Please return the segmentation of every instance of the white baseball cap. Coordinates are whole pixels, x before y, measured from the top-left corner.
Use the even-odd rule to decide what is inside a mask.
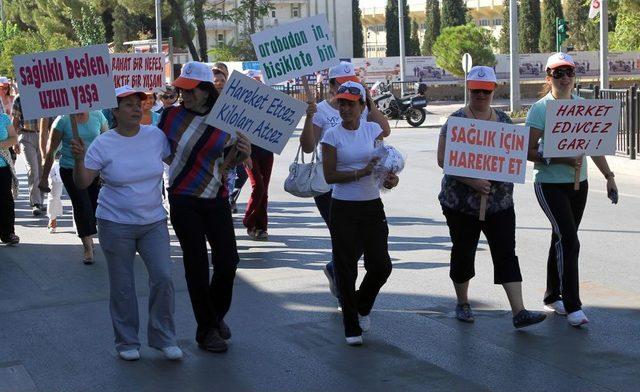
[[[486,66],[473,66],[467,76],[467,89],[477,89],[488,90],[493,91],[496,87],[497,83],[497,79],[493,68]]]
[[[117,98],[123,98],[127,96],[134,95],[134,94],[139,96],[141,100],[146,100],[147,98],[147,94],[135,90],[128,85],[124,85],[115,89],[115,93]]]
[[[253,79],[259,80],[260,81],[261,80],[261,76],[262,74],[260,70],[248,69],[241,72],[243,73],[243,74]]]
[[[173,86],[181,89],[190,90],[196,87],[201,82],[208,82],[213,83],[213,73],[212,69],[204,63],[195,61],[191,61],[183,65],[180,75],[173,83]]]
[[[546,66],[547,69],[554,69],[563,66],[567,66],[575,68],[575,64],[571,56],[562,52],[558,52],[550,56],[547,61]]]
[[[335,97],[337,99],[346,99],[352,101],[366,101],[366,93],[364,87],[359,83],[352,81],[346,81],[339,86]]]
[[[10,84],[10,80],[6,77],[4,76],[0,76],[0,84]]]
[[[348,81],[359,82],[359,78],[355,75],[355,68],[352,63],[343,61],[338,65],[330,68],[328,75],[329,79],[335,79],[340,84],[344,83]]]

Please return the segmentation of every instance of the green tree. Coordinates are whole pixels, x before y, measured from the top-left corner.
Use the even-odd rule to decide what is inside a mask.
[[[519,45],[521,53],[539,53],[539,43],[541,23],[540,4],[540,0],[523,0],[520,2],[519,13]]]
[[[433,47],[433,53],[436,57],[436,65],[456,76],[460,77],[464,76],[464,72],[462,68],[461,60],[463,53],[470,53],[473,59],[473,63],[479,65],[491,66],[492,67],[496,65],[496,59],[491,49],[492,41],[491,33],[487,30],[472,24],[467,25],[444,28]]]
[[[352,9],[353,43],[353,57],[358,58],[364,57],[364,41],[362,21],[362,14],[359,5],[359,0],[352,0]]]
[[[432,48],[437,38],[440,34],[440,15],[439,0],[426,0],[425,21],[425,31],[422,46],[422,55],[427,56],[432,55]]]
[[[398,11],[398,0],[388,0],[385,12],[385,25],[387,41],[386,56],[399,56],[399,47],[400,49],[399,38]],[[410,23],[409,8],[405,0],[401,0],[404,8],[403,19],[405,50],[405,54],[407,51],[410,39]]]
[[[71,24],[75,33],[77,40],[84,46],[106,43],[105,28],[100,15],[92,4],[82,5],[80,12],[80,17],[78,18],[71,16]]]
[[[560,0],[545,0],[543,7],[539,45],[540,53],[556,52],[556,18],[564,19],[562,5]]]
[[[503,20],[499,38],[498,41],[498,46],[499,52],[503,54],[510,53],[510,5],[509,7],[510,0],[503,0],[503,7],[502,18]]]
[[[467,23],[467,9],[464,0],[442,0],[442,19],[441,17],[442,28],[449,27],[464,25]]]
[[[79,46],[77,42],[68,39],[65,35],[58,33],[54,33],[46,36],[33,32],[22,32],[6,38],[0,42],[0,74],[9,76],[14,74],[13,61],[13,57],[18,55],[60,49]]]
[[[569,37],[565,45],[572,45],[576,51],[599,50],[599,18],[589,19],[588,15],[591,2],[587,3],[583,0],[567,1],[565,13],[569,31],[568,30]]]
[[[418,32],[418,24],[415,20],[411,20],[411,32],[410,36],[409,45],[407,45],[407,56],[420,56],[420,42]]]
[[[640,51],[640,35],[638,32],[638,26],[640,26],[640,5],[637,1],[627,0],[621,0],[618,5],[618,10],[615,31],[612,38],[612,49],[619,51]]]

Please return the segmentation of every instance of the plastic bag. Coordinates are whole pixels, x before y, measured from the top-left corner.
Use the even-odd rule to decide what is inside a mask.
[[[389,173],[398,174],[403,170],[406,158],[407,157],[394,147],[384,143],[384,141],[377,141],[373,156],[380,158],[373,169],[373,176],[379,188],[384,191],[389,191],[383,185]]]

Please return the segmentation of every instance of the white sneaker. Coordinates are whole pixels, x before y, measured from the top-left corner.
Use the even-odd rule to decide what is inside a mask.
[[[126,350],[118,352],[119,357],[124,360],[129,361],[135,361],[140,359],[140,354],[138,349],[133,349],[129,350]]]
[[[360,328],[364,332],[368,332],[371,328],[371,319],[369,315],[366,316],[358,315]]]
[[[167,360],[179,360],[183,358],[183,353],[181,349],[177,346],[169,346],[167,347],[161,349],[161,350]]]
[[[346,341],[349,346],[359,346],[363,344],[363,338],[360,334],[360,336],[346,337]]]
[[[564,305],[562,300],[559,300],[552,303],[544,305],[544,309],[545,311],[554,312],[559,315],[567,315]]]
[[[582,310],[577,310],[579,311],[572,312],[567,315],[567,317],[569,324],[575,327],[578,327],[589,322],[585,314]]]

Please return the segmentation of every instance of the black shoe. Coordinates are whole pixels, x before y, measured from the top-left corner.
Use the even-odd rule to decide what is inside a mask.
[[[9,246],[15,245],[19,243],[20,242],[20,238],[16,235],[15,234],[11,234],[4,238],[1,238],[0,240],[1,242]]]
[[[228,348],[226,343],[224,339],[220,335],[219,331],[216,329],[211,329],[208,333],[203,342],[198,342],[198,346],[202,349],[208,351],[217,353],[221,353],[226,352]]]
[[[232,335],[229,327],[222,319],[219,323],[219,334],[221,338],[225,340],[229,340],[230,339]]]
[[[523,309],[517,315],[513,317],[513,324],[515,328],[521,328],[529,326],[541,322],[546,319],[546,314],[538,312],[533,312]]]
[[[32,208],[32,215],[35,216],[39,216],[43,215],[43,212],[38,204],[35,204]]]
[[[458,320],[469,323],[473,323],[474,321],[474,316],[470,306],[468,303],[464,303],[466,304],[457,304],[455,311],[456,317]]]

